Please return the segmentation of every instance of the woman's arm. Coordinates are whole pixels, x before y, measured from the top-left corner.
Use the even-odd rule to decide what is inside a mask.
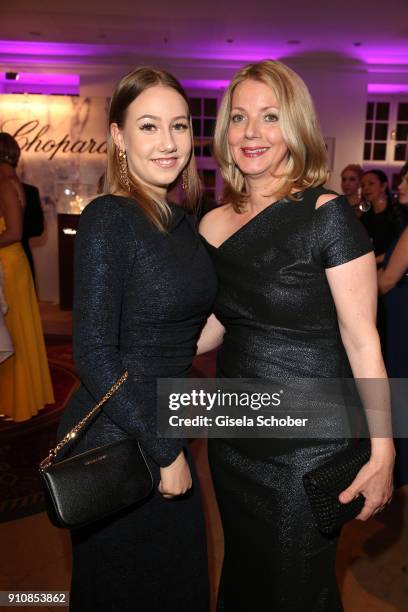
[[[389,260],[387,267],[378,271],[378,285],[379,291],[382,295],[386,293],[396,286],[396,285],[408,269],[408,228],[406,228],[399,239]]]
[[[18,196],[18,193],[14,181],[8,179],[2,181],[1,186],[0,210],[5,219],[6,229],[0,236],[0,247],[4,247],[20,241],[22,236],[23,224],[23,208]]]
[[[395,454],[391,433],[389,395],[386,372],[381,353],[380,344],[376,327],[376,313],[377,291],[375,258],[371,252],[341,265],[326,269],[326,275],[336,307],[341,336],[355,379],[376,379],[363,385],[363,401],[370,428],[370,420],[375,420],[375,431],[371,441],[372,450],[370,461],[362,468],[353,482],[340,496],[341,503],[348,503],[361,492],[367,500],[358,518],[364,520],[383,507],[392,495],[392,473]]]
[[[81,217],[75,245],[74,351],[74,363],[83,383],[96,401],[100,399],[125,370],[120,349],[120,332],[123,302],[129,277],[135,264],[138,247],[138,238],[135,233],[132,215],[115,200],[106,196],[97,199],[86,207]],[[136,436],[151,457],[162,467],[168,466],[179,456],[183,446],[182,441],[177,439],[161,439],[156,437],[156,415],[145,402],[143,394],[130,376],[104,407],[104,412],[121,428]]]

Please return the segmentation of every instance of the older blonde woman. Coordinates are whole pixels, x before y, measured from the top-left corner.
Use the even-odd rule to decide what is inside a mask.
[[[326,151],[308,90],[300,77],[280,62],[266,61],[246,66],[235,75],[223,98],[215,133],[215,151],[225,182],[224,205],[205,216],[200,226],[218,273],[219,288],[213,316],[203,334],[198,348],[203,352],[220,343],[225,330],[224,341],[218,357],[218,376],[275,379],[354,376],[364,378],[382,378],[386,376],[375,324],[376,296],[376,270],[371,244],[346,199],[322,188],[327,176]],[[301,479],[305,473],[331,458],[350,443],[343,439],[318,440],[270,439],[210,439],[210,460],[225,533],[225,556],[220,600],[225,611],[333,612],[342,609],[335,578],[334,567],[337,537],[322,536],[315,525]],[[394,451],[391,438],[373,438],[371,458],[348,489],[342,492],[340,502],[347,503],[361,492],[367,500],[358,518],[365,520],[390,499]]]

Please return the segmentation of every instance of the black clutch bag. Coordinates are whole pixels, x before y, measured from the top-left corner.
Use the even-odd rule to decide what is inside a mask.
[[[132,437],[93,449],[60,461],[56,460],[58,454],[65,445],[73,440],[79,431],[83,430],[103,404],[109,399],[127,378],[128,374],[126,371],[111,388],[98,404],[73,428],[49,454],[40,465],[40,476],[42,481],[47,512],[50,520],[55,526],[75,529],[104,518],[132,505],[139,503],[149,495],[153,487],[153,478],[138,441]]]
[[[338,499],[339,494],[349,486],[365,463],[369,461],[371,453],[370,440],[367,439],[352,447],[338,453],[331,459],[317,468],[303,475],[303,483],[310,503],[316,526],[323,534],[330,534],[335,532],[346,522],[356,517],[364,506],[365,499],[362,494],[347,504],[341,504]]]

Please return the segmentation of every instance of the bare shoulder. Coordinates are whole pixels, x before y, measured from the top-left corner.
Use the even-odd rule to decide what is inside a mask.
[[[231,215],[234,211],[232,206],[229,204],[220,206],[207,213],[202,219],[199,226],[199,232],[208,242],[213,243],[218,242],[225,232],[225,230],[230,224]]]
[[[18,185],[18,180],[12,177],[7,176],[0,179],[0,185],[2,190],[12,190],[10,189],[16,190]]]
[[[320,196],[319,197],[316,202],[315,208],[317,209],[321,207],[323,205],[339,197],[338,194],[332,193],[328,193],[330,194],[324,194]]]

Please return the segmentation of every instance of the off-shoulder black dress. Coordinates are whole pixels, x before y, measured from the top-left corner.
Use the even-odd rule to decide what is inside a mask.
[[[272,379],[343,377],[352,373],[341,341],[334,303],[324,269],[343,264],[372,250],[369,239],[344,197],[337,197],[315,210],[317,198],[328,191],[321,188],[310,188],[305,191],[300,202],[284,199],[270,205],[217,248],[206,243],[218,273],[219,288],[214,312],[226,328],[224,343],[218,355],[218,376]],[[209,443],[209,456],[225,534],[225,557],[218,609],[230,612],[334,612],[342,609],[335,579],[334,567],[337,537],[325,537],[316,529],[302,482],[303,474],[325,461],[347,444],[346,440],[291,440],[279,439],[229,440],[211,439]]]
[[[215,298],[216,280],[211,261],[188,216],[178,206],[172,206],[173,221],[167,234],[160,233],[150,224],[134,201],[116,196],[102,196],[87,206],[81,217],[75,248],[74,357],[81,384],[65,411],[59,430],[60,438],[99,400],[126,368],[130,377],[106,405],[102,414],[75,448],[77,452],[122,438],[124,430],[136,436],[144,448],[155,479],[155,491],[146,503],[121,515],[73,533],[73,564],[71,608],[74,612],[208,612],[208,582],[205,534],[198,483],[192,466],[194,490],[182,498],[167,501],[157,491],[160,466],[168,466],[184,447],[184,441],[157,439],[156,434],[156,377],[182,377],[189,374],[198,334]]]

